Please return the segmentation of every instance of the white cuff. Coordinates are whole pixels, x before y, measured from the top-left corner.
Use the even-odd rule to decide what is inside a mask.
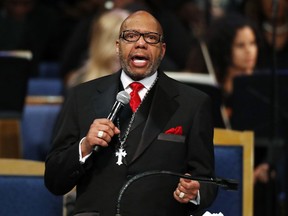
[[[84,164],[87,159],[92,153],[92,152],[84,157],[82,157],[81,147],[83,140],[87,137],[84,137],[80,140],[79,145],[79,160],[81,164]]]
[[[196,205],[200,205],[200,193],[198,189],[198,193],[196,199],[188,201]]]

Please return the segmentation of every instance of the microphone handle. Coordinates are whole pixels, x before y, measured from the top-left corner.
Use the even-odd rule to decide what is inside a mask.
[[[112,110],[108,116],[107,119],[113,122],[116,116],[120,110],[123,105],[121,102],[117,101],[116,101],[112,108]]]
[[[113,106],[112,109],[112,110],[108,116],[107,119],[113,122],[116,116],[120,110],[123,105],[121,102],[117,101],[116,101]],[[100,146],[99,145],[95,145],[94,149],[92,149],[96,152],[98,152],[100,150]]]
[[[95,145],[93,151],[95,152],[99,152],[100,150],[100,146],[99,145]]]

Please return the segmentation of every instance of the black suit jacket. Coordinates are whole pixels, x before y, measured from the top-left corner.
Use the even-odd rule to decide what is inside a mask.
[[[101,148],[101,152],[94,152],[83,165],[79,163],[79,141],[86,135],[93,120],[97,118],[106,118],[111,110],[120,87],[120,72],[114,74],[82,84],[74,88],[66,101],[57,124],[56,131],[53,141],[53,146],[47,157],[45,173],[45,184],[50,191],[55,194],[65,194],[77,185],[77,199],[74,213],[87,212],[98,212],[100,216],[110,216],[115,215],[116,202],[120,190],[127,180],[135,175],[146,171],[157,170],[166,170],[181,173],[189,173],[193,176],[202,177],[214,177],[213,126],[210,99],[204,93],[180,83],[166,76],[163,72],[159,72],[159,79],[139,109],[127,140],[127,161],[121,166],[116,165],[115,148],[118,139],[114,136],[108,148]],[[173,192],[176,188],[179,181],[179,177],[165,176],[160,175],[145,177],[132,184],[125,193],[121,202],[121,214],[129,216],[174,216],[187,215],[204,208],[211,204],[216,194],[215,186],[201,183],[200,195],[201,199],[200,207],[191,203],[182,205],[173,198]],[[166,130],[182,125],[183,135],[165,134]]]

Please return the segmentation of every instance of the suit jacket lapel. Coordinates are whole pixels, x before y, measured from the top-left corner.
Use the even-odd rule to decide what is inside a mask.
[[[160,74],[159,77],[158,84],[156,84],[155,94],[152,100],[151,108],[145,125],[139,145],[131,162],[131,163],[141,155],[145,149],[149,146],[162,130],[173,114],[176,110],[178,106],[177,101],[176,103],[175,98],[178,94],[177,89],[173,88],[173,84],[165,74]],[[144,117],[140,117],[139,121],[143,121]],[[167,88],[168,85],[171,88]],[[163,87],[166,86],[166,88]]]
[[[113,105],[116,99],[116,96],[119,90],[119,86],[120,78],[119,79],[120,73],[116,73],[110,77],[109,78],[108,82],[105,82],[106,85],[100,85],[97,88],[98,91],[95,93],[95,97],[93,99],[93,105],[96,115],[96,117],[103,117],[101,118],[107,117],[112,108]],[[114,84],[117,83],[116,85]]]

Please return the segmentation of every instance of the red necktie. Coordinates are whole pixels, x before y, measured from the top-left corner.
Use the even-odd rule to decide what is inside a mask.
[[[138,93],[144,86],[140,83],[138,82],[134,82],[130,84],[131,89],[132,87],[132,92],[130,94],[131,97],[130,102],[130,106],[133,112],[135,112],[139,105],[140,105],[141,101],[141,99]]]

